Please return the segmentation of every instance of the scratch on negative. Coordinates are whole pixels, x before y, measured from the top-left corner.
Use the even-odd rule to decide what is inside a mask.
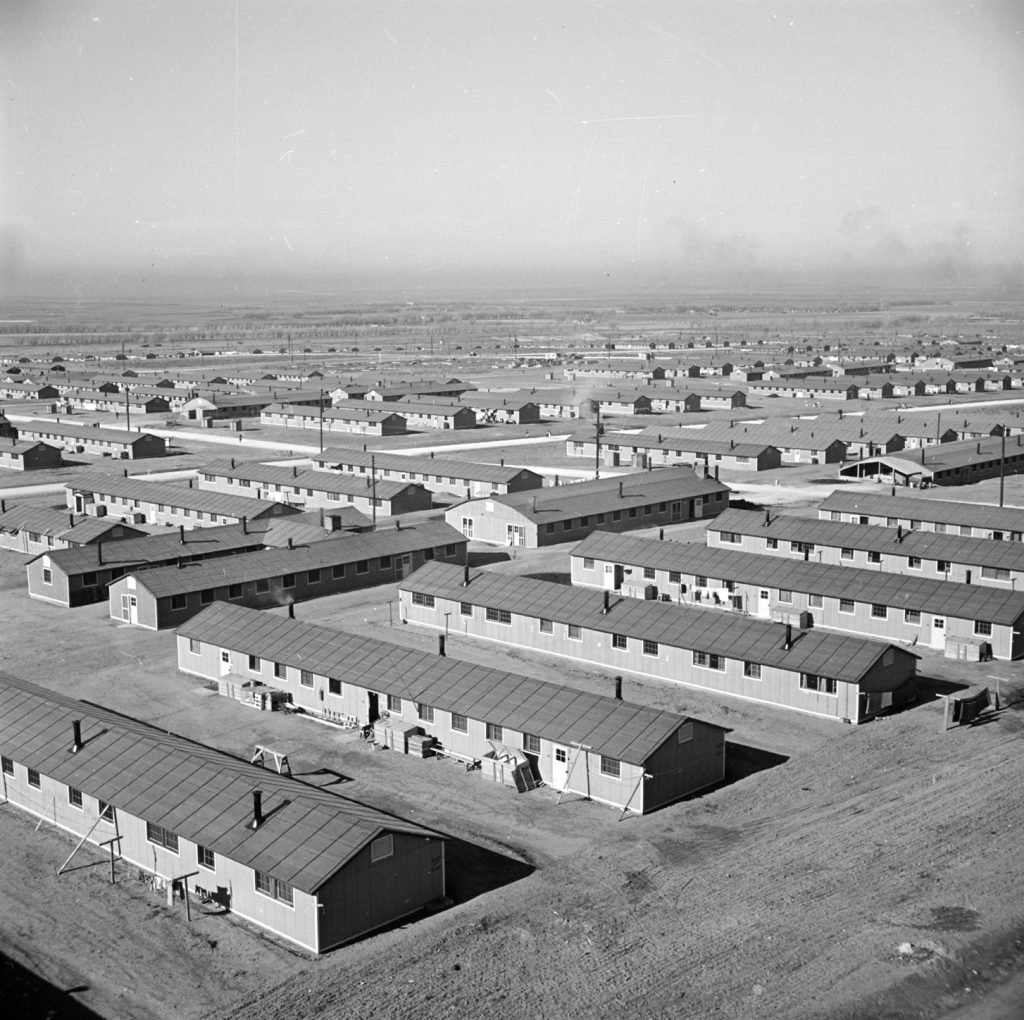
[[[588,148],[581,172],[575,198],[575,205],[573,225],[574,233],[577,229],[581,192],[589,163],[596,139],[596,133],[594,133],[591,138],[590,146]]]

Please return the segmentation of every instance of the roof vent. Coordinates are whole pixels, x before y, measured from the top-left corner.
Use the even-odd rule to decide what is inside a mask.
[[[73,742],[71,748],[69,749],[71,753],[76,753],[81,750],[84,745],[82,740],[81,731],[81,721],[77,719],[72,721],[73,733]]]
[[[252,791],[252,819],[250,823],[250,828],[254,829],[258,829],[264,820],[262,808],[262,791],[257,789]]]

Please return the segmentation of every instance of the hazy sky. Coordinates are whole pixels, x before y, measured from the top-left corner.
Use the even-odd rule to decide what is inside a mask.
[[[250,267],[285,272],[402,271],[426,276],[476,268],[648,265],[692,269],[1020,258],[1024,244],[1024,3],[914,2],[754,2],[495,0],[310,0],[165,0],[1,0],[0,13],[4,110],[0,218],[7,243],[7,273],[77,267],[153,275]]]

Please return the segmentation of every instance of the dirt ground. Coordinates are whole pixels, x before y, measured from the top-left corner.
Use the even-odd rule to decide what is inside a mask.
[[[258,742],[286,751],[303,778],[449,833],[448,873],[454,905],[313,961],[238,920],[204,913],[187,926],[180,903],[170,908],[121,863],[113,886],[102,854],[87,847],[59,879],[53,872],[75,847],[70,836],[0,805],[0,950],[99,1015],[118,1018],[439,1017],[622,1017],[952,1018],[966,1020],[1017,1017],[1024,997],[1024,902],[1019,844],[1024,825],[1024,678],[1017,663],[956,664],[927,652],[920,663],[926,696],[911,710],[855,728],[627,675],[625,697],[691,714],[731,727],[731,744],[771,752],[778,764],[645,818],[625,819],[606,807],[540,790],[519,796],[453,764],[375,751],[326,725],[275,713],[259,714],[213,695],[176,669],[173,634],[136,631],[106,618],[104,605],[66,612],[26,598],[22,557],[0,551],[0,610],[4,618],[3,669],[247,757]],[[393,586],[298,605],[297,616],[425,649],[436,649],[436,635],[396,623]],[[491,646],[451,634],[447,654],[598,691],[611,690],[611,672]],[[1001,676],[1004,708],[984,725],[941,733],[942,705],[930,695],[954,683],[984,686]],[[553,575],[567,571],[567,549],[519,554],[480,549],[495,570]],[[666,537],[700,542],[700,526],[686,525]]]

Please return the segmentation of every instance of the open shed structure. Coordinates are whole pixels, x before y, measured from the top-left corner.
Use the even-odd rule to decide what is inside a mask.
[[[141,869],[190,896],[210,896],[234,914],[311,953],[322,953],[418,912],[445,893],[444,841],[440,833],[240,760],[101,707],[76,700],[13,677],[0,674],[0,747],[4,798],[9,804],[54,824],[120,860]]]
[[[1024,435],[1018,434],[1007,439],[1003,437],[945,443],[926,448],[921,446],[915,458],[903,458],[889,455],[870,457],[842,467],[839,472],[841,477],[872,478],[899,486],[922,487],[964,485],[990,478],[1021,473],[1024,469]]]

